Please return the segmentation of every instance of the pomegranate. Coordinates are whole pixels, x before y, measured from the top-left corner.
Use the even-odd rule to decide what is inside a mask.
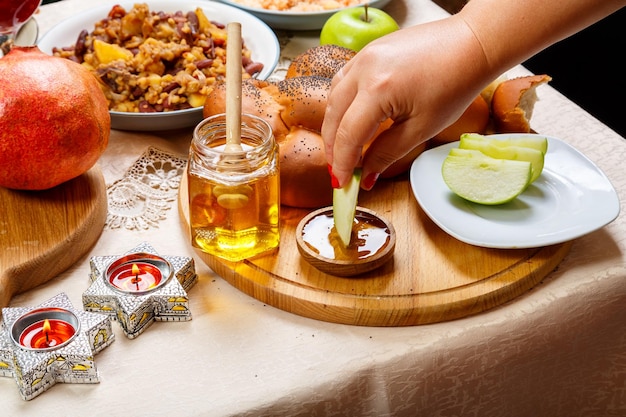
[[[42,190],[51,188],[78,176],[89,170],[97,161],[108,145],[111,123],[107,101],[97,79],[87,69],[72,61],[46,55],[36,46],[14,46],[10,52],[0,59],[0,187],[25,190]]]

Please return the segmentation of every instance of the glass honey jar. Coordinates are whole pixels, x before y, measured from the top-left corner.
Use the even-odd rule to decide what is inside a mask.
[[[277,249],[280,240],[279,227],[280,214],[278,146],[268,123],[257,116],[243,114],[241,120],[241,151],[225,152],[227,134],[225,113],[204,119],[196,126],[190,148],[188,174],[189,215],[192,245],[205,252],[233,262],[244,260]]]

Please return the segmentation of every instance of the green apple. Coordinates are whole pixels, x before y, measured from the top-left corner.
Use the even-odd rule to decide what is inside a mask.
[[[350,242],[355,216],[359,190],[360,189],[361,169],[356,168],[349,182],[341,188],[333,189],[333,216],[335,228],[339,236],[342,243],[347,247]]]
[[[531,182],[535,181],[542,173],[544,165],[544,153],[534,148],[514,145],[506,146],[498,146],[494,140],[486,140],[478,139],[466,136],[462,136],[459,144],[459,148],[480,151],[486,155],[493,158],[520,161],[526,161],[531,163],[532,171]]]
[[[516,146],[525,147],[535,149],[546,155],[548,148],[548,141],[546,137],[535,135],[495,136],[487,136],[476,133],[463,133],[460,139],[462,143],[465,140],[470,139],[485,142],[499,147]]]
[[[530,162],[514,160],[492,158],[477,150],[455,148],[450,150],[442,165],[442,174],[444,182],[457,195],[465,199],[479,204],[492,205],[503,204],[514,199],[525,190],[531,180],[532,170]]]
[[[364,6],[344,9],[333,14],[325,23],[322,28],[320,36],[320,45],[333,44],[348,48],[358,52],[367,44],[372,41],[399,29],[397,22],[387,13],[379,9]]]

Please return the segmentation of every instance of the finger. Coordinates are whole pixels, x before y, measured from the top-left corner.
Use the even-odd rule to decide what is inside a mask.
[[[332,166],[333,156],[333,149],[337,130],[342,116],[349,106],[352,101],[357,90],[356,85],[351,88],[348,82],[342,83],[346,70],[349,63],[337,72],[333,78],[328,96],[327,105],[324,118],[322,125],[321,133],[325,146],[326,159],[328,164]]]
[[[430,136],[424,135],[424,131],[415,125],[408,122],[396,122],[389,129],[381,133],[371,144],[362,159],[362,187],[369,190],[373,187],[376,180],[380,174],[384,172],[393,164],[410,154],[414,149],[423,144]]]
[[[379,97],[373,97],[369,91],[362,89],[357,94],[345,112],[336,130],[332,152],[332,171],[341,187],[347,182],[362,157],[363,147],[371,141],[381,122],[388,118],[387,113],[378,105]]]

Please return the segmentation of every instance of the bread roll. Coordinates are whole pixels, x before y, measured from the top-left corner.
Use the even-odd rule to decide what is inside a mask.
[[[357,53],[350,49],[335,45],[328,44],[310,48],[305,52],[299,55],[291,62],[286,74],[286,78],[302,76],[318,76],[332,79],[335,74]]]
[[[491,102],[493,95],[493,93],[499,84],[504,81],[507,80],[507,76],[504,74],[494,80],[482,90],[480,94],[487,103],[489,107],[490,109],[491,107]]]
[[[277,83],[278,91],[275,99],[282,108],[281,113],[281,118],[287,127],[300,126],[315,131],[321,131],[323,121],[326,109],[328,94],[330,89],[331,79],[315,76],[303,76],[301,77],[287,78]]]
[[[489,107],[482,95],[478,95],[464,112],[459,119],[432,138],[431,144],[435,146],[451,142],[458,141],[462,133],[476,133],[485,134],[490,121],[490,112]]]
[[[537,102],[536,88],[553,80],[550,76],[544,74],[540,75],[525,76],[502,81],[494,90],[491,104],[493,117],[496,129],[500,133],[527,133],[531,131],[530,121],[536,100]]]
[[[330,87],[330,79],[310,76],[290,78],[277,82],[245,80],[242,85],[242,112],[259,116],[266,120],[270,124],[279,147],[281,196],[281,204],[289,206],[305,208],[318,208],[332,203],[332,187],[325,157],[324,146],[320,133],[326,106],[327,94]],[[203,116],[207,117],[225,112],[226,102],[226,91],[225,84],[218,84],[207,98],[203,110]]]
[[[277,102],[276,97],[278,93],[278,89],[273,83],[251,79],[247,79],[242,84],[242,113],[252,114],[262,118],[270,124],[276,139],[288,133],[289,129],[282,120],[280,114],[284,108]],[[226,83],[218,83],[207,97],[203,109],[203,117],[205,118],[213,115],[225,113],[226,109]]]
[[[281,204],[294,207],[309,208],[317,208],[332,204],[332,192],[331,180],[325,157],[324,144],[320,133],[301,127],[293,126],[288,134],[281,139],[279,144],[280,162],[280,180]]]

